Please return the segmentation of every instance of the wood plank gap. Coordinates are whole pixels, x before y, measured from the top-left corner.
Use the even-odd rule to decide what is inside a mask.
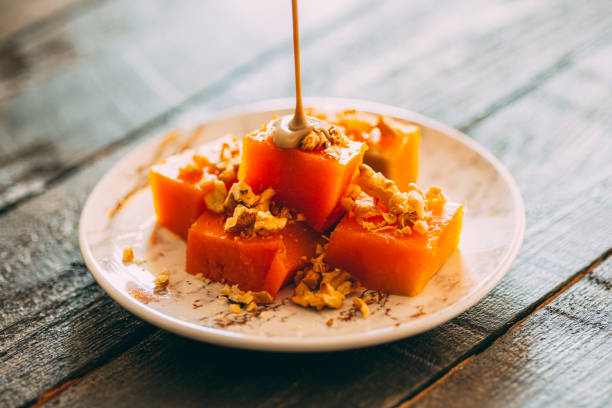
[[[32,407],[40,407],[52,399],[58,394],[64,390],[72,385],[80,382],[85,376],[81,376],[67,381],[56,387],[40,395],[37,400],[34,404],[30,405]]]
[[[442,383],[447,379],[455,372],[467,364],[470,360],[490,347],[496,340],[515,328],[551,302],[579,281],[587,276],[595,269],[612,255],[612,249],[611,247],[586,267],[580,270],[530,306],[522,311],[515,319],[494,332],[480,343],[469,351],[422,386],[397,404],[396,407],[401,408],[407,408],[413,405],[430,391]]]
[[[123,137],[109,144],[79,161],[58,171],[55,175],[44,181],[42,187],[25,195],[14,201],[0,207],[0,216],[11,211],[30,199],[40,195],[56,184],[69,177],[83,167],[111,154],[118,149],[140,138],[158,128],[175,115],[192,105],[210,100],[232,86],[241,78],[272,63],[277,58],[287,51],[291,40],[281,42],[257,55],[247,62],[233,69],[215,83],[206,86],[198,90],[175,105],[131,130]],[[340,28],[366,12],[371,12],[372,8],[381,5],[377,2],[377,5],[365,4],[355,8],[347,13],[333,19],[310,34],[303,37],[301,43],[304,49],[310,44]]]
[[[604,38],[600,38],[592,44],[588,42],[580,45],[569,51],[563,55],[555,62],[534,76],[521,86],[489,105],[482,113],[458,126],[459,131],[467,133],[482,122],[500,111],[516,102],[539,88],[558,75],[566,71],[586,56],[595,52],[601,47],[609,43]]]
[[[62,381],[55,386],[39,395],[36,400],[29,401],[20,407],[40,407],[53,399],[70,387],[77,384],[97,370],[97,369],[110,363],[114,360],[118,358],[130,349],[149,338],[161,330],[151,326],[146,326],[143,336],[135,336],[136,338],[129,341],[115,353],[109,352],[108,355],[101,358],[84,367],[69,378]]]

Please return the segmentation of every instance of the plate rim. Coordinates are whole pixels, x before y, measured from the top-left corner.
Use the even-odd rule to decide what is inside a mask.
[[[480,283],[475,291],[460,298],[457,302],[430,315],[422,321],[416,320],[395,326],[376,329],[363,333],[341,335],[326,337],[321,336],[304,338],[296,337],[271,337],[232,332],[228,330],[194,324],[163,313],[147,306],[115,287],[104,277],[103,268],[93,257],[85,228],[86,220],[92,210],[93,202],[106,180],[112,179],[115,173],[121,170],[122,165],[147,145],[153,143],[164,134],[159,133],[143,140],[116,162],[102,177],[91,191],[83,207],[79,221],[79,244],[86,266],[96,281],[111,298],[134,315],[158,327],[182,336],[218,345],[244,349],[280,352],[317,352],[343,350],[372,346],[412,336],[427,331],[452,319],[467,310],[486,297],[508,272],[518,254],[524,239],[525,227],[525,211],[523,199],[518,186],[511,174],[499,160],[483,146],[459,130],[413,111],[393,106],[361,99],[322,97],[305,98],[305,105],[324,105],[349,106],[354,109],[379,113],[400,118],[438,130],[476,152],[493,166],[508,186],[516,210],[515,229],[513,240],[505,256],[496,269],[488,278]],[[294,98],[281,98],[265,100],[203,115],[199,125],[240,115],[277,109],[293,108]]]

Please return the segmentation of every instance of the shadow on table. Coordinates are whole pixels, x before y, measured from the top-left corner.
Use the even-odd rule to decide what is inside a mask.
[[[232,349],[198,342],[159,330],[123,354],[83,377],[81,381],[58,395],[56,402],[62,404],[114,405],[119,406],[150,404],[154,406],[179,405],[183,407],[196,406],[255,406],[304,405],[304,400],[313,405],[338,405],[342,402],[351,405],[368,406],[398,402],[422,386],[439,371],[451,351],[444,348],[449,342],[440,336],[444,331],[435,329],[427,333],[390,344],[368,348],[338,352],[301,354],[260,352]]]

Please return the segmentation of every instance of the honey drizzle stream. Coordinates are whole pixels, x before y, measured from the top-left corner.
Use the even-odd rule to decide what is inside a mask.
[[[308,124],[305,113],[303,108],[301,86],[300,62],[299,49],[299,37],[298,14],[297,0],[292,0],[292,11],[293,33],[294,62],[295,76],[296,102],[294,117],[289,123],[289,128],[292,130],[299,130],[308,126]]]

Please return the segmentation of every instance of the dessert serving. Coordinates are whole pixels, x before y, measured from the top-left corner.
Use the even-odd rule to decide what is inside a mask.
[[[415,297],[458,246],[463,214],[461,205],[448,202],[440,187],[431,187],[425,194],[417,185],[420,128],[385,116],[351,110],[330,113],[312,108],[304,111],[301,90],[296,0],[293,5],[296,99],[295,114],[276,117],[240,139],[229,136],[167,158],[150,169],[150,181],[157,222],[187,240],[186,270],[189,274],[228,284],[239,293],[247,293],[249,301],[229,303],[233,312],[243,312],[238,304],[246,304],[247,310],[257,312],[257,299],[265,299],[268,304],[285,284],[295,283],[295,293],[291,299],[296,304],[317,309],[340,308],[346,296],[362,285],[369,290]],[[367,318],[367,302],[354,296],[354,305]]]
[[[518,251],[524,231],[524,212],[518,188],[505,168],[490,153],[460,132],[426,117],[394,107],[364,101],[327,98],[308,99],[305,109],[301,97],[297,19],[294,1],[295,100],[265,101],[206,121],[186,130],[173,130],[142,144],[116,164],[94,188],[82,211],[78,237],[84,261],[102,288],[126,309],[157,326],[196,339],[229,346],[276,351],[325,351],[373,345],[417,334],[449,320],[482,299],[507,272]],[[199,122],[202,116],[195,109],[174,122]]]
[[[295,147],[279,147],[277,143],[280,118],[273,118],[260,129],[247,134],[240,140],[229,136],[167,158],[151,168],[150,179],[157,222],[187,240],[186,271],[190,274],[234,286],[234,290],[253,294],[253,305],[245,304],[250,311],[257,311],[257,297],[272,300],[284,284],[295,285],[295,292],[291,299],[296,304],[316,309],[340,307],[345,297],[361,286],[374,291],[415,297],[458,246],[463,212],[460,204],[449,202],[440,187],[432,187],[424,192],[414,183],[418,166],[419,129],[415,126],[388,118],[350,110],[331,114],[317,113],[317,117],[305,116],[309,127],[295,141]],[[394,149],[387,150],[388,146],[402,146],[401,155]],[[401,189],[393,178],[399,171]],[[376,171],[365,162],[385,172],[390,178]],[[355,300],[355,307],[365,310],[361,302]],[[376,155],[367,155],[370,149],[375,150]]]

